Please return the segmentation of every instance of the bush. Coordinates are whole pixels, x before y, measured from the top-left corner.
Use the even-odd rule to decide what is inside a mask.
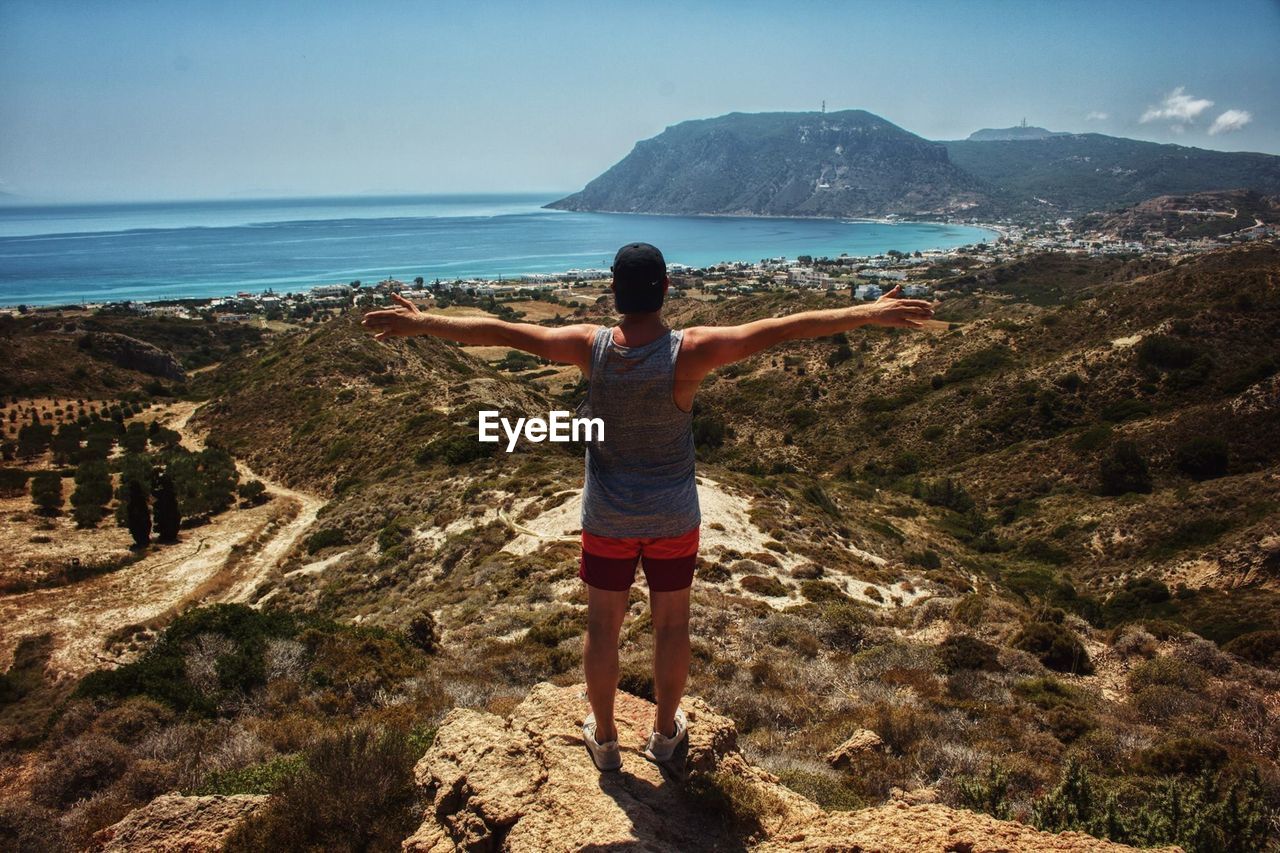
[[[438,649],[439,638],[436,623],[431,612],[424,610],[411,620],[406,630],[407,638],[412,644],[428,654],[433,653]]]
[[[1139,766],[1145,771],[1154,775],[1198,775],[1216,770],[1224,764],[1227,758],[1227,751],[1220,745],[1210,740],[1194,737],[1183,737],[1164,741],[1145,750],[1139,756]]]
[[[1262,630],[1241,635],[1229,641],[1222,647],[1224,651],[1255,665],[1275,667],[1280,666],[1280,631],[1272,630]]]
[[[102,735],[89,734],[67,743],[55,751],[38,769],[32,787],[33,796],[39,802],[52,807],[65,807],[91,796],[117,780],[123,774],[131,759],[131,754],[124,746]]]
[[[1176,451],[1176,464],[1179,470],[1197,480],[1202,481],[1227,475],[1229,464],[1229,449],[1227,443],[1221,439],[1212,437],[1198,436],[1182,444]]]
[[[63,498],[61,478],[57,472],[51,471],[40,471],[33,476],[31,482],[31,495],[33,501],[43,514],[50,515],[56,515],[61,509],[63,505]]]
[[[1147,463],[1133,443],[1129,441],[1121,441],[1113,445],[1109,454],[1102,459],[1099,466],[1099,477],[1101,494],[1111,496],[1126,494],[1130,492],[1143,493],[1150,493],[1152,489],[1152,480]]]
[[[943,669],[948,674],[966,670],[999,671],[1001,668],[998,662],[998,649],[992,645],[968,634],[956,634],[946,638],[938,647]]]
[[[1202,353],[1195,345],[1170,336],[1157,334],[1144,337],[1137,348],[1138,363],[1168,370],[1184,369],[1191,366]]]
[[[314,554],[325,548],[348,544],[345,534],[340,528],[326,528],[311,534],[306,541],[306,546],[309,554]]]
[[[1128,684],[1131,691],[1137,693],[1148,687],[1159,685],[1180,688],[1194,693],[1203,690],[1207,683],[1208,677],[1204,670],[1194,664],[1168,656],[1160,656],[1144,662],[1133,668],[1128,675]]]
[[[404,733],[359,728],[325,737],[307,751],[304,767],[288,776],[267,805],[244,822],[227,841],[228,851],[291,850],[363,850],[396,848],[420,821],[412,770],[417,757]]]
[[[584,612],[571,608],[562,608],[554,611],[544,616],[529,629],[527,639],[545,646],[554,647],[564,640],[583,635],[586,629],[586,617]]]
[[[1014,647],[1033,654],[1048,668],[1058,672],[1081,674],[1090,674],[1094,669],[1087,653],[1079,639],[1069,629],[1051,622],[1036,621],[1026,624],[1012,642]]]
[[[743,589],[761,595],[773,597],[786,596],[788,591],[786,585],[773,576],[749,575],[742,578],[739,582]]]

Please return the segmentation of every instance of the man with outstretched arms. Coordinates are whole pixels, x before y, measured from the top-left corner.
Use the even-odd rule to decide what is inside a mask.
[[[700,326],[674,331],[663,321],[662,308],[670,283],[661,251],[647,243],[622,246],[614,259],[612,289],[620,320],[615,327],[581,324],[552,328],[485,317],[448,317],[426,313],[396,294],[396,308],[367,312],[362,323],[380,339],[428,334],[469,345],[505,346],[580,368],[588,383],[584,414],[603,421],[603,435],[587,442],[582,514],[582,550],[579,573],[588,590],[588,625],[583,657],[590,711],[583,727],[583,740],[599,770],[617,770],[622,764],[613,707],[618,678],[618,641],[637,564],[642,564],[649,588],[654,636],[655,718],[643,755],[654,761],[667,762],[686,735],[686,720],[679,707],[690,667],[689,606],[701,521],[696,487],[692,408],[699,385],[712,370],[739,361],[783,341],[827,336],[867,325],[920,329],[933,316],[932,302],[901,298],[898,285],[875,302],[764,319],[733,326]]]

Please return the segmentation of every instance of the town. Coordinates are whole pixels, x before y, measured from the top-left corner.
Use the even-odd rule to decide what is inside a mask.
[[[702,268],[669,263],[673,298],[718,299],[777,290],[848,291],[854,301],[874,300],[898,283],[905,297],[931,298],[942,281],[1022,257],[1047,252],[1093,256],[1180,257],[1237,243],[1278,238],[1280,225],[1258,221],[1254,226],[1226,235],[1180,239],[1152,229],[1137,239],[1086,229],[1069,217],[1033,226],[1007,220],[993,223],[954,221],[992,230],[993,240],[949,249],[906,252],[891,250],[876,256],[778,257],[749,261],[726,261]],[[320,283],[308,289],[281,293],[271,290],[213,298],[190,298],[77,305],[0,307],[0,313],[21,314],[98,310],[259,325],[319,323],[350,307],[363,310],[389,304],[392,293],[442,310],[452,305],[479,308],[513,320],[523,314],[511,304],[533,300],[564,307],[563,316],[592,305],[608,292],[609,269],[589,268],[553,273],[526,273],[495,279],[476,278],[427,281],[420,275],[406,281],[391,275],[375,283],[360,281]],[[1217,210],[1180,211],[1190,215],[1221,216]]]

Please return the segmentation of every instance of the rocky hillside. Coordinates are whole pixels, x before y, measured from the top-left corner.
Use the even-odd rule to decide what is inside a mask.
[[[797,216],[865,216],[955,212],[971,206],[985,198],[977,181],[951,164],[945,149],[862,110],[828,113],[735,113],[711,119],[684,122],[638,144],[628,156],[574,195],[548,205],[558,209],[656,213]]]
[[[1077,230],[1085,233],[1094,232],[1126,240],[1140,240],[1152,234],[1179,239],[1220,236],[1245,230],[1260,224],[1280,225],[1280,196],[1262,194],[1249,190],[1224,191],[1161,196],[1118,211],[1091,214],[1080,218],[1075,224]]]
[[[463,709],[448,714],[414,773],[426,805],[421,826],[402,843],[406,853],[451,853],[457,849],[535,853],[590,850],[773,851],[878,851],[882,853],[923,853],[927,851],[1100,853],[1134,849],[1074,832],[1052,834],[973,812],[905,800],[855,812],[829,812],[780,784],[772,774],[751,765],[738,750],[736,725],[697,698],[687,702],[690,737],[669,768],[658,768],[638,753],[655,711],[649,702],[621,693],[616,710],[624,755],[623,769],[617,774],[596,774],[582,744],[580,728],[586,709],[582,685],[561,687],[539,683],[507,717]],[[96,835],[97,849],[109,853],[242,847],[273,809],[269,797],[251,795],[187,797],[164,795]]]

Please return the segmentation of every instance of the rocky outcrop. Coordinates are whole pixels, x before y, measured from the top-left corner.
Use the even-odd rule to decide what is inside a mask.
[[[94,850],[109,853],[202,853],[222,850],[229,835],[247,818],[265,803],[268,797],[255,795],[209,796],[184,796],[175,793],[159,796],[147,805],[132,812],[119,822],[96,833]]]
[[[1077,833],[1049,834],[1018,823],[938,805],[901,802],[854,812],[829,812],[780,784],[776,777],[747,763],[738,750],[735,724],[695,698],[685,701],[690,722],[688,743],[676,757],[674,770],[661,769],[639,755],[655,710],[649,702],[620,693],[616,714],[623,751],[622,771],[602,775],[593,768],[581,738],[580,725],[588,709],[582,688],[539,684],[508,718],[473,710],[455,709],[443,722],[434,743],[417,767],[417,778],[429,801],[423,824],[403,845],[414,853],[451,853],[456,850],[553,851],[704,851],[734,849],[769,851],[875,851],[886,853],[1032,851],[1117,851],[1129,848]]]
[[[838,747],[827,754],[826,760],[832,767],[839,768],[848,766],[861,756],[887,751],[883,741],[876,732],[865,729],[860,729],[855,732]]]
[[[184,381],[185,374],[181,366],[172,354],[150,343],[119,333],[94,331],[81,334],[77,340],[78,346],[95,357],[111,362],[120,367],[175,381]]]

